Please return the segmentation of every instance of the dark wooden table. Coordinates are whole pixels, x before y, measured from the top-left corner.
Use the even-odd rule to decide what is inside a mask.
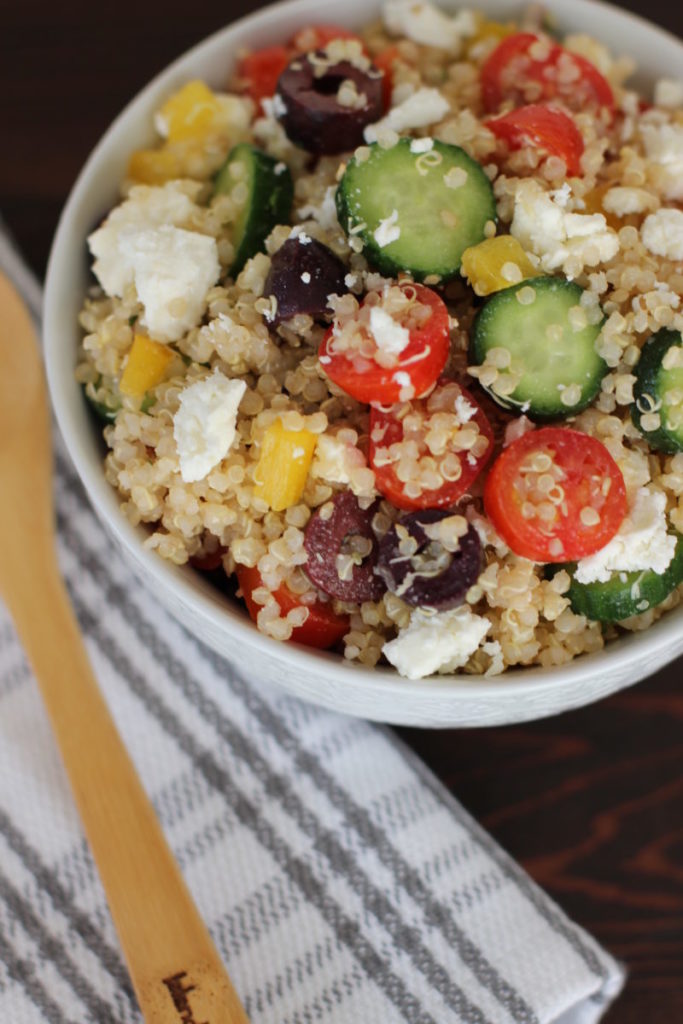
[[[403,730],[403,735],[468,808],[554,898],[629,967],[626,992],[606,1018],[607,1024],[673,1024],[683,1020],[683,659],[648,680],[597,705],[547,721],[516,727],[464,732]],[[0,210],[34,269],[42,274],[59,211],[84,159],[109,122],[135,92],[174,57],[230,19],[260,5],[254,0],[234,0],[230,6],[211,2],[183,7],[158,0],[121,0],[112,6],[74,0],[67,4],[5,0],[2,6],[0,78]],[[678,34],[683,27],[680,4],[670,0],[635,0],[621,5],[646,15]]]

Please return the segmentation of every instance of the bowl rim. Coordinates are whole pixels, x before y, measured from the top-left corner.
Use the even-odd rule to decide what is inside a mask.
[[[349,691],[372,689],[387,699],[411,702],[437,697],[454,703],[474,695],[478,701],[498,700],[502,692],[518,701],[566,687],[569,697],[583,687],[590,676],[622,675],[634,660],[652,660],[653,671],[682,652],[681,623],[682,608],[674,609],[644,631],[623,636],[597,652],[582,655],[563,666],[519,666],[498,676],[445,675],[416,680],[406,679],[389,667],[368,668],[347,662],[340,656],[278,641],[260,633],[253,622],[189,568],[174,566],[142,546],[143,527],[133,527],[121,512],[118,496],[88,452],[88,438],[81,433],[82,419],[74,413],[74,386],[68,388],[62,357],[60,319],[64,319],[63,288],[68,260],[85,259],[78,227],[96,173],[132,121],[141,136],[142,120],[188,67],[225,47],[226,54],[234,53],[241,38],[251,37],[259,45],[277,37],[281,21],[311,18],[312,0],[283,0],[253,12],[218,30],[183,53],[150,81],[120,112],[95,146],[79,174],[61,214],[50,255],[46,281],[43,333],[48,384],[57,420],[69,454],[89,498],[104,525],[144,573],[150,585],[170,591],[216,633],[226,632],[233,642],[245,641],[263,657],[302,672],[318,671],[328,687],[338,685]],[[600,11],[604,19],[614,20],[635,39],[646,31],[649,40],[671,48],[673,44],[683,56],[683,44],[667,31],[634,14],[598,0],[548,0],[552,13],[571,11],[572,20]],[[362,0],[349,0],[332,15],[337,23],[359,23],[356,13],[368,7]],[[521,3],[514,0],[485,0],[476,7],[498,11],[519,10]],[[144,135],[151,135],[151,125],[144,125]],[[452,2],[441,6],[457,9],[460,5]]]

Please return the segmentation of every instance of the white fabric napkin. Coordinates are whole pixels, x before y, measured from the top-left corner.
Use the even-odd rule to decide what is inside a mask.
[[[307,706],[264,686],[248,669],[224,661],[194,639],[139,586],[102,531],[58,442],[56,488],[60,559],[98,679],[198,905],[254,1024],[400,1024],[593,1024],[624,984],[622,968],[565,915],[469,816],[409,750],[388,730]],[[132,1024],[140,1019],[102,890],[85,841],[35,683],[4,607],[0,606],[0,1020],[20,1024]],[[41,290],[7,243],[0,245],[0,261],[38,310]]]

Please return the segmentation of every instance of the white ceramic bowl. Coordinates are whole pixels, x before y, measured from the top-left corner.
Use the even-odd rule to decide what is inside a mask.
[[[101,448],[73,373],[79,331],[76,320],[87,284],[85,239],[93,224],[117,198],[119,184],[131,150],[150,143],[152,114],[169,94],[190,78],[201,77],[218,88],[224,87],[237,50],[245,45],[256,47],[281,41],[299,27],[324,20],[355,27],[379,13],[380,0],[329,0],[322,12],[319,0],[291,0],[263,9],[206,39],[155,78],[115,120],[88,160],[66,204],[53,245],[47,276],[44,328],[48,380],[59,425],[70,454],[97,513],[139,577],[189,630],[245,671],[255,683],[266,679],[305,699],[345,713],[391,723],[427,726],[482,726],[531,720],[592,702],[641,679],[683,653],[683,607],[665,616],[646,632],[623,637],[597,654],[582,657],[565,667],[520,669],[496,678],[445,676],[416,682],[403,679],[388,668],[367,670],[351,665],[339,657],[275,641],[259,633],[241,609],[226,602],[193,570],[176,568],[142,546],[143,531],[131,527],[120,511],[118,498],[103,476]],[[633,55],[640,67],[634,82],[645,90],[660,76],[680,77],[683,47],[676,39],[644,21],[609,6],[587,0],[545,0],[563,31],[586,31],[618,53]],[[518,15],[524,0],[487,0],[475,5],[499,19]]]

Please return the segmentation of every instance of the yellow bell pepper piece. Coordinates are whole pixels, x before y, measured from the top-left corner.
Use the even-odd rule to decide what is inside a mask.
[[[513,22],[504,23],[493,21],[479,16],[480,18],[477,28],[476,34],[469,39],[467,43],[466,52],[467,56],[479,44],[485,40],[491,39],[498,43],[518,30]]]
[[[214,121],[220,111],[220,105],[214,93],[201,81],[196,80],[188,83],[170,97],[160,110],[160,116],[166,127],[166,133],[169,143],[204,138],[210,131]]]
[[[126,395],[140,398],[150,389],[162,381],[169,365],[173,361],[174,353],[165,345],[140,334],[135,334],[132,346],[119,385],[120,391]]]
[[[286,430],[279,418],[265,432],[262,444],[260,458],[254,473],[255,487],[255,495],[265,501],[273,511],[281,511],[297,504],[303,493],[318,436],[307,430]]]
[[[508,234],[485,240],[465,250],[462,257],[461,273],[466,275],[476,294],[482,296],[501,290],[528,278],[538,276],[538,272],[534,267],[518,240]]]
[[[143,184],[158,185],[184,176],[184,167],[179,153],[167,147],[162,147],[158,149],[144,149],[133,152],[129,160],[128,169],[128,177],[135,181]]]

